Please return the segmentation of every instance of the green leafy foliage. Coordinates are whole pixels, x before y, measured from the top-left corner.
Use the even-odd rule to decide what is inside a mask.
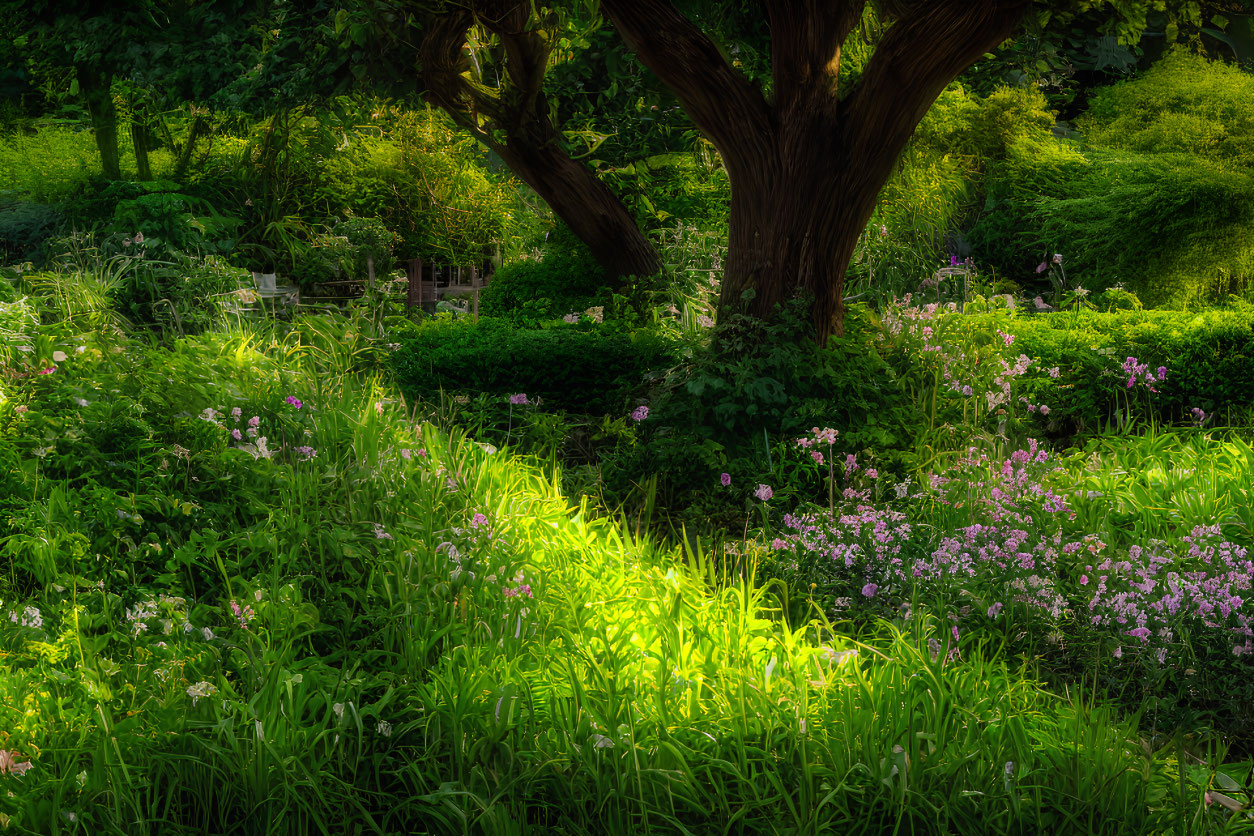
[[[623,334],[594,328],[558,327],[541,330],[523,329],[505,322],[486,319],[477,324],[461,320],[436,319],[405,333],[393,362],[401,389],[411,394],[431,396],[442,390],[452,392],[489,392],[502,398],[519,392],[542,399],[549,407],[583,413],[628,413],[630,396],[642,386],[644,372],[671,364],[674,351],[662,341],[646,334]]]
[[[1031,397],[1051,406],[1049,425],[1055,431],[1096,430],[1113,422],[1119,413],[1169,423],[1193,421],[1195,407],[1225,424],[1240,424],[1254,396],[1254,319],[1247,304],[1230,309],[1191,313],[1163,311],[1139,311],[1064,313],[1016,320],[1009,328],[1018,337],[1015,345],[1045,368],[1058,367],[1065,371],[1059,379],[1035,379]],[[1129,397],[1126,374],[1120,374],[1120,363],[1132,356],[1156,369],[1160,365],[1167,369],[1167,380],[1150,399],[1138,392]]]
[[[1254,173],[1243,166],[1240,110],[1246,106],[1240,73],[1186,57],[1171,57],[1164,69],[1114,88],[1096,102],[1088,149],[1070,141],[1019,141],[989,177],[987,209],[969,236],[975,252],[1003,275],[1028,284],[1033,265],[1053,253],[1064,253],[1071,280],[1095,291],[1122,282],[1150,305],[1190,305],[1244,291],[1254,277],[1254,203],[1250,199]],[[1187,89],[1198,93],[1198,105],[1183,105]],[[1227,114],[1233,117],[1230,123],[1213,122]],[[1174,135],[1170,143],[1157,141],[1167,133]]]

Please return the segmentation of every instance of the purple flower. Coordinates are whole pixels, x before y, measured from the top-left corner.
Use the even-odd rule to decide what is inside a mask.
[[[478,527],[488,524],[488,518],[482,513],[475,513],[471,521],[471,527]]]
[[[862,589],[861,591],[864,597],[871,598],[875,596],[878,590],[878,586],[874,583],[868,582]]]
[[[773,491],[770,486],[763,484],[759,484],[754,494],[756,498],[762,501],[769,501],[773,496]]]
[[[955,267],[959,265],[960,261],[959,257],[956,255],[950,255],[950,266]]]
[[[998,615],[1003,608],[1003,604],[1001,602],[997,602],[988,608],[987,613],[988,618],[993,619]]]
[[[231,434],[232,438],[237,442],[242,441],[242,435],[241,431],[237,428],[231,430]]]
[[[731,482],[731,477],[729,473],[723,472],[720,477],[720,481],[721,485],[725,487],[730,486]]]
[[[630,416],[634,421],[639,422],[643,421],[648,417],[649,409],[647,406],[641,405],[632,412]]]
[[[230,415],[235,422],[238,422],[242,416],[242,411],[239,406],[232,408]]]
[[[525,405],[529,403],[526,393],[518,393],[509,396],[509,403],[512,405]]]
[[[1157,377],[1160,382],[1165,381],[1167,371],[1166,367],[1159,366],[1157,370]]]
[[[284,400],[289,404],[293,406],[298,410],[302,408],[302,402],[294,396],[290,395]]]
[[[1044,261],[1036,268],[1036,273],[1043,273],[1048,267],[1048,263]]]
[[[248,424],[249,427],[254,429],[258,427],[260,422],[259,416],[254,416],[249,419]]]
[[[300,446],[295,448],[295,452],[302,456],[302,461],[307,461],[316,457],[317,453],[315,449],[309,446]]]

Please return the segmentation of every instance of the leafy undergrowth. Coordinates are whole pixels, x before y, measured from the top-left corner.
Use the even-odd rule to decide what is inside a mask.
[[[1202,798],[1213,772],[1180,779],[1173,750],[1146,750],[1131,723],[1085,698],[1052,696],[998,656],[994,639],[916,614],[902,629],[887,624],[860,643],[819,622],[790,629],[770,593],[753,582],[753,555],[738,569],[628,535],[612,518],[569,505],[554,477],[455,433],[412,424],[407,406],[377,379],[355,372],[369,355],[355,325],[326,318],[303,320],[289,336],[240,331],[181,340],[167,350],[60,325],[14,327],[0,397],[0,455],[5,463],[0,689],[0,824],[18,832],[651,832],[836,832],[1139,833],[1181,826],[1223,826],[1227,814]]]

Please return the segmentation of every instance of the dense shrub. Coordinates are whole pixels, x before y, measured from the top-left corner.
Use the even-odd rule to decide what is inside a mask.
[[[57,206],[18,200],[7,200],[0,195],[0,260],[7,262],[23,261],[35,257],[44,241],[58,229],[61,216]]]
[[[309,201],[323,205],[329,217],[352,213],[364,217],[377,216],[399,236],[397,250],[402,259],[415,256],[462,264],[480,263],[497,245],[507,257],[515,254],[535,217],[521,199],[516,181],[487,167],[485,150],[468,134],[457,131],[443,114],[429,110],[394,114],[372,135],[366,132],[346,137],[346,146],[328,157]]]
[[[1254,166],[1254,75],[1221,62],[1213,62],[1186,52],[1173,52],[1137,78],[1096,91],[1089,110],[1077,125],[1092,146],[1130,151],[1139,154],[1185,154],[1228,163],[1245,170]]]
[[[1064,253],[1071,282],[1096,291],[1122,281],[1150,304],[1182,306],[1243,291],[1254,278],[1254,172],[1247,167],[1254,141],[1254,113],[1248,93],[1254,82],[1234,70],[1177,54],[1144,76],[1099,95],[1087,122],[1089,147],[1071,141],[1023,140],[1014,143],[1005,159],[990,170],[987,209],[969,236],[978,257],[1016,280],[1033,280],[1033,267],[1051,253]]]
[[[671,365],[675,360],[672,346],[646,333],[622,334],[591,328],[563,327],[541,330],[522,329],[505,322],[486,319],[478,323],[437,318],[400,336],[401,346],[394,356],[394,366],[400,386],[408,395],[436,396],[440,392],[484,392],[504,396],[523,392],[532,400],[540,397],[547,408],[581,413],[622,415],[630,410],[631,394],[640,388],[645,372]]]
[[[1006,328],[1016,336],[1015,347],[1045,368],[1060,368],[1059,378],[1037,377],[1030,382],[1029,399],[1050,406],[1047,426],[1054,432],[1097,431],[1119,413],[1171,422],[1195,421],[1195,407],[1225,424],[1254,404],[1254,311],[1248,305],[1226,310],[1212,310],[1199,314],[1167,311],[1070,312],[1014,319]],[[1152,393],[1139,378],[1132,387],[1122,367],[1131,356],[1155,372],[1160,366],[1167,370],[1165,382],[1153,384]]]
[[[605,307],[611,299],[611,280],[586,249],[564,225],[560,225],[548,236],[541,259],[515,261],[498,270],[480,296],[481,312],[491,316],[504,317],[521,322],[533,322],[560,317],[596,306]]]

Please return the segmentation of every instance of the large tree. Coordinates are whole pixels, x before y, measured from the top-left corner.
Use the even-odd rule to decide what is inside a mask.
[[[735,68],[724,49],[670,0],[602,0],[601,6],[630,49],[674,91],[688,114],[721,152],[732,183],[730,230],[720,306],[764,316],[799,292],[813,298],[813,318],[820,343],[843,330],[845,271],[881,190],[918,123],[942,90],[977,60],[1010,37],[1033,6],[1033,0],[884,0],[873,4],[882,20],[890,21],[871,56],[847,90],[838,84],[843,47],[862,19],[869,0],[761,0],[760,10],[769,25],[771,72],[769,95]],[[1121,39],[1134,38],[1143,29],[1146,10],[1163,4],[1154,0],[1109,0]],[[1037,3],[1037,13],[1060,19],[1095,2]]]

